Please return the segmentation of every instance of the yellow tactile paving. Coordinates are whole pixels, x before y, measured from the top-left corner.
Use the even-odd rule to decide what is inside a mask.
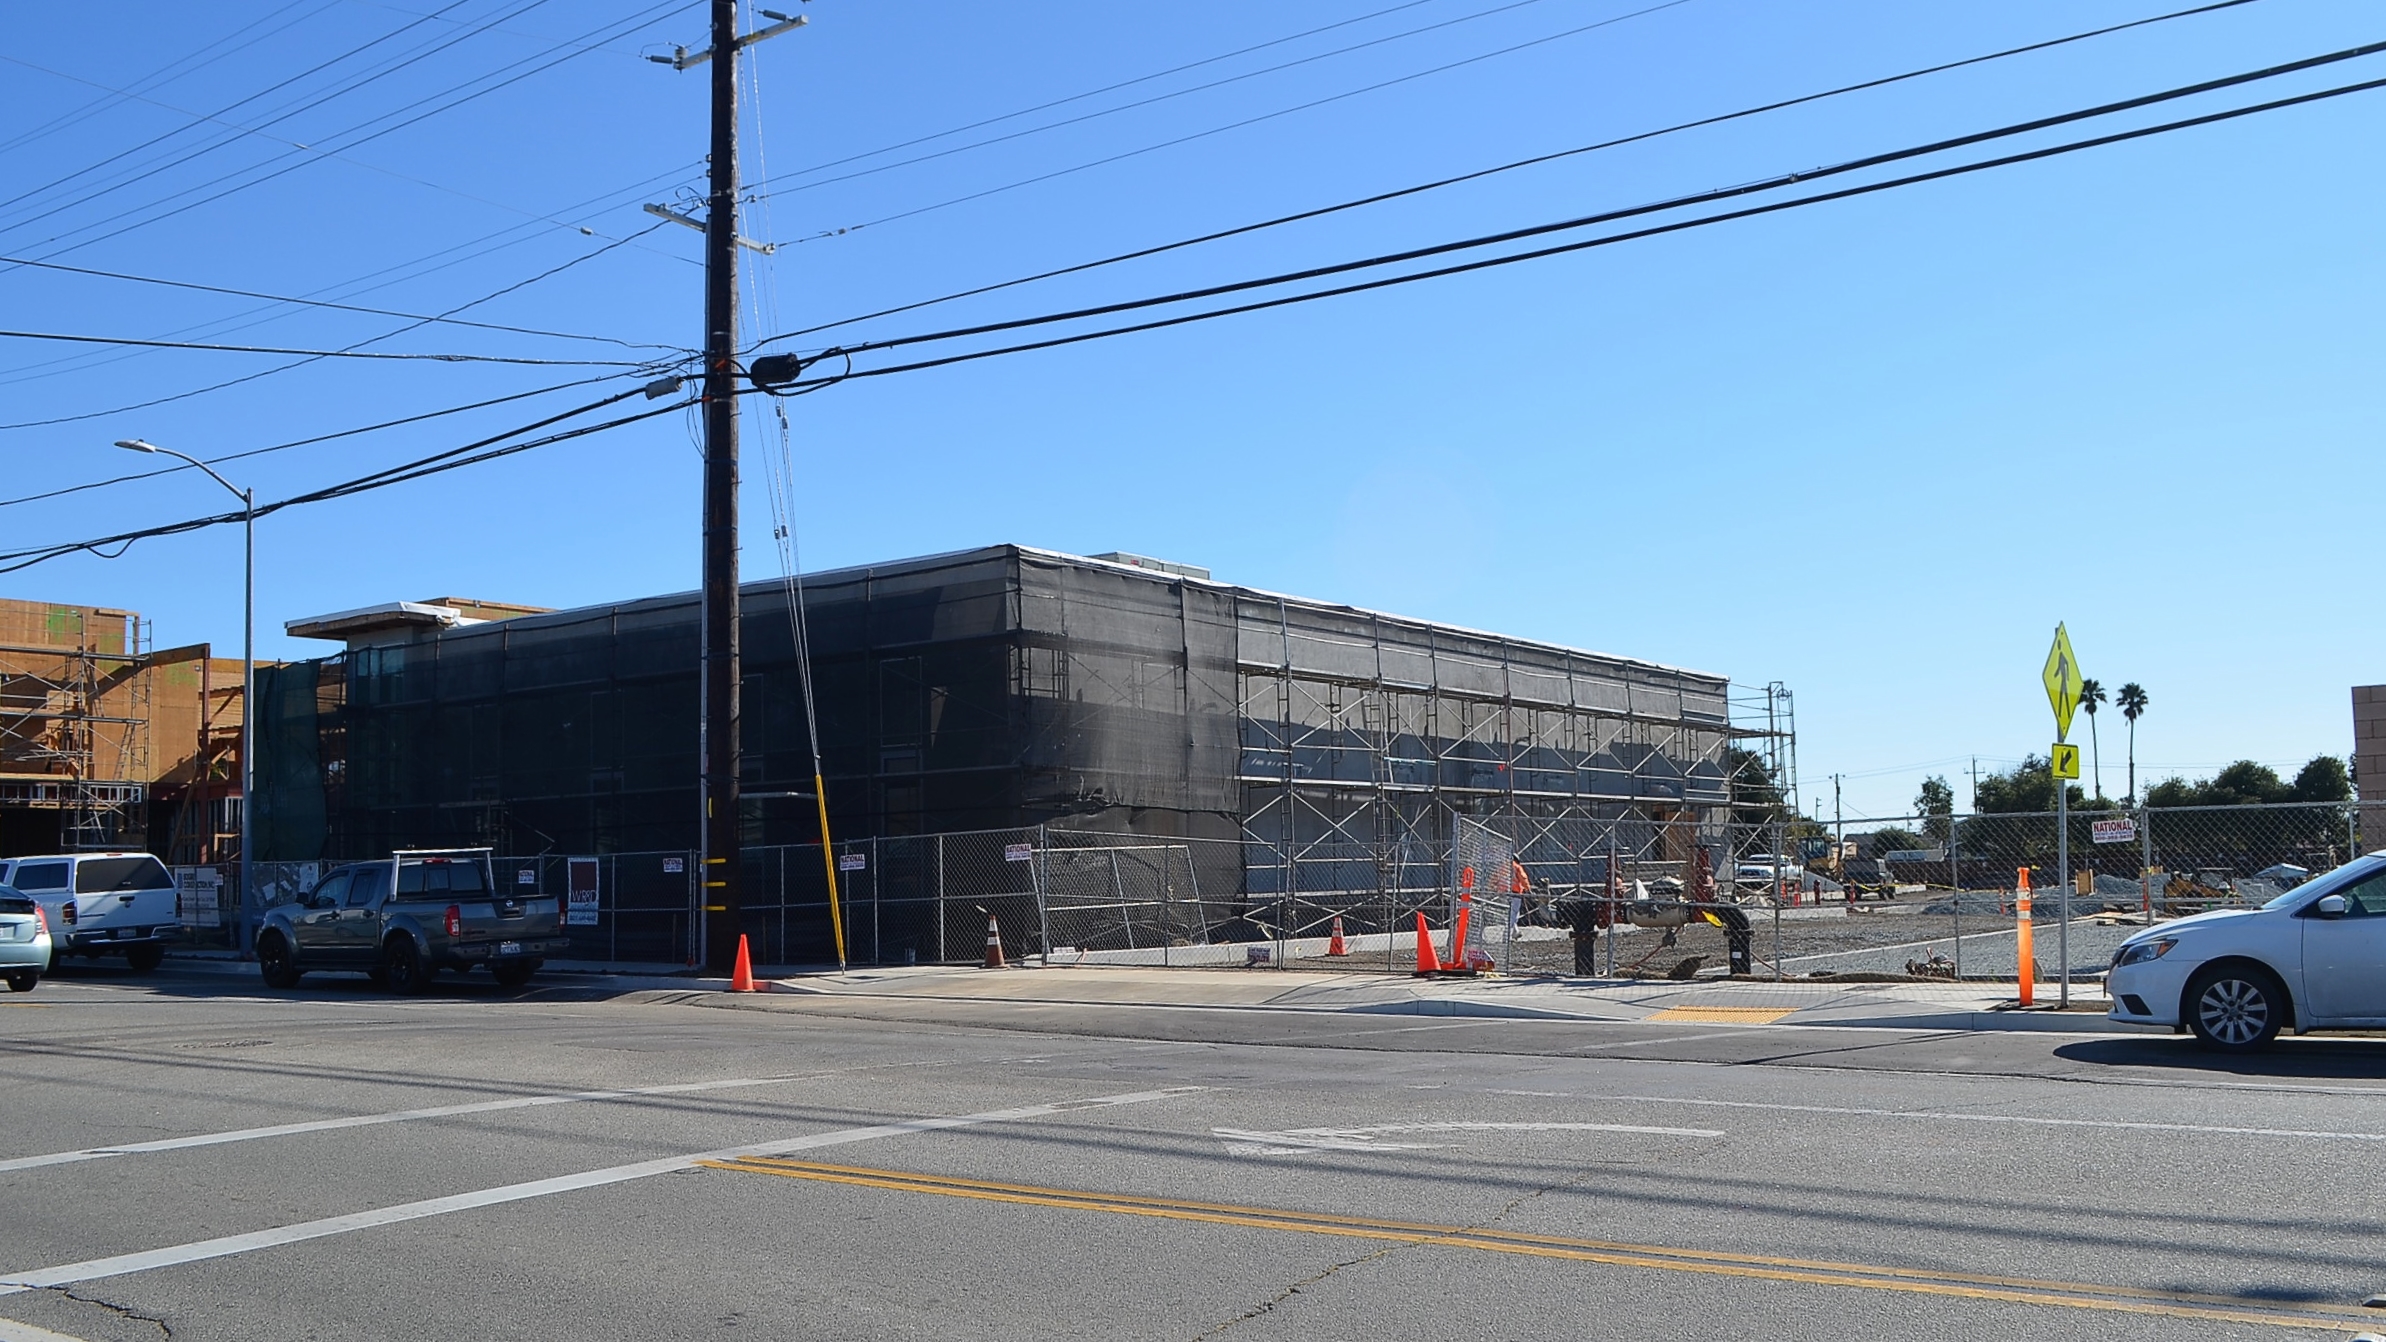
[[[1656,1021],[1750,1024],[1770,1024],[1794,1013],[1798,1007],[1747,1007],[1679,1006],[1658,1011],[1643,1019]]]

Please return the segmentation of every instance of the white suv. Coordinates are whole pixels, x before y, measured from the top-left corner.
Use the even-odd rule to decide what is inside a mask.
[[[2207,1047],[2228,1051],[2253,1051],[2267,1046],[2284,1026],[2299,1034],[2318,1029],[2386,1028],[2386,851],[2355,859],[2256,908],[2219,910],[2163,923],[2132,936],[2115,952],[2106,983],[2113,1002],[2110,1020],[2190,1028]]]
[[[39,901],[46,912],[53,941],[54,963],[63,963],[70,953],[93,957],[121,953],[136,972],[157,968],[167,943],[180,935],[177,887],[170,871],[153,855],[141,852],[101,852],[34,856],[0,860],[0,885],[9,885]]]

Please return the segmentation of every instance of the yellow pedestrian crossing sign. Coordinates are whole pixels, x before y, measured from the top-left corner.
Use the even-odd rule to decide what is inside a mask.
[[[2079,750],[2075,744],[2055,743],[2051,751],[2052,777],[2065,780],[2077,780],[2080,776]]]
[[[2042,678],[2056,720],[2058,741],[2066,740],[2084,682],[2064,626],[2058,623]]]

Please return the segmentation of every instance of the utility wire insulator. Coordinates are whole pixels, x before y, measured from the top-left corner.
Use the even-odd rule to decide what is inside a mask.
[[[771,26],[753,31],[735,43],[740,50],[788,31],[808,25],[808,18],[800,15],[792,16],[765,9],[757,12],[778,21]],[[650,55],[646,58],[656,63],[669,65],[682,72],[708,62],[715,52],[711,47],[691,55],[685,47],[676,47],[671,56]]]

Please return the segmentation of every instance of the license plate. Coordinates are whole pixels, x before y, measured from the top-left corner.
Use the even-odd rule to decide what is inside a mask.
[[[519,955],[522,951],[522,943],[515,941],[506,941],[499,944],[498,951],[500,955]]]

